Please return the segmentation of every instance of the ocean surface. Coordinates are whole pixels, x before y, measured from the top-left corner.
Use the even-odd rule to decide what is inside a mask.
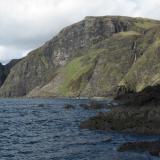
[[[143,136],[124,134],[117,133],[113,132],[97,131],[93,131],[81,129],[79,127],[80,122],[90,117],[103,110],[86,110],[80,107],[79,108],[79,104],[86,103],[90,100],[57,99],[53,100],[54,99],[1,99],[0,102],[0,160],[158,160],[159,158],[151,156],[147,153],[141,153],[127,152],[121,153],[117,152],[117,147],[121,144],[125,142],[137,141],[146,140],[155,140],[160,139],[160,137],[156,136]],[[68,110],[64,109],[64,104],[73,104],[77,108]],[[104,138],[105,139],[109,137],[113,138],[111,142],[104,142]],[[105,109],[104,112],[106,112],[109,110]]]

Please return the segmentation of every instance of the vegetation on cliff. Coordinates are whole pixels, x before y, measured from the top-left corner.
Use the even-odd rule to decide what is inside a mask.
[[[148,85],[152,86],[160,83],[159,66],[159,49],[160,45],[159,34],[159,28],[160,22],[155,20],[116,16],[105,16],[101,17],[87,17],[83,20],[77,23],[63,29],[59,34],[39,48],[30,53],[13,67],[12,67],[11,72],[4,77],[2,85],[0,89],[0,97],[18,97],[22,96],[35,97],[75,97],[79,96],[92,97],[101,97],[112,96],[118,93],[120,95],[129,92],[141,91]]]

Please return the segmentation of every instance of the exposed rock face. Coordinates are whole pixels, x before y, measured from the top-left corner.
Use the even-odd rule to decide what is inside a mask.
[[[0,63],[0,87],[2,85],[6,77],[5,72],[4,66]]]
[[[2,65],[0,62],[0,86],[2,86],[6,78],[10,72],[11,68],[17,63],[21,60],[20,59],[18,60],[19,59],[15,59],[11,61],[7,64],[6,65]]]
[[[140,92],[135,92],[137,93],[132,92],[121,95],[116,96],[115,99],[122,102],[124,102],[122,103],[128,106],[144,106],[149,104],[152,105],[159,105],[160,103],[160,85],[156,85],[154,86],[148,86]]]
[[[82,21],[65,28],[56,36],[41,47],[33,51],[13,67],[11,71],[0,90],[0,96],[7,97],[27,96],[30,97],[43,96],[41,97],[68,96],[76,97],[79,96],[108,96],[117,91],[118,86],[123,85],[126,90],[137,90],[142,88],[149,84],[158,82],[159,75],[158,71],[159,61],[157,57],[159,43],[158,39],[159,27],[160,21],[138,18],[105,16],[103,17],[87,17]],[[156,71],[151,81],[145,79],[145,83],[141,78],[137,79],[137,74],[140,74],[143,78],[142,68],[141,63],[146,63],[146,73],[152,72],[156,67]],[[155,66],[150,66],[155,60]],[[146,59],[150,56],[150,62]],[[133,82],[129,78],[133,76]],[[148,68],[152,68],[149,72]],[[137,80],[135,84],[135,79]]]

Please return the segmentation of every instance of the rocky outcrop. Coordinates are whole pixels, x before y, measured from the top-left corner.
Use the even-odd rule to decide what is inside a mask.
[[[158,68],[158,50],[159,42],[157,38],[158,34],[158,27],[160,23],[159,21],[146,19],[115,16],[106,16],[102,17],[87,17],[82,21],[65,28],[59,34],[39,48],[30,53],[12,68],[12,69],[0,90],[0,97],[16,97],[20,96],[37,97],[65,97],[63,96],[72,97],[83,96],[87,97],[102,96],[111,96],[117,92],[117,87],[122,85],[126,87],[126,91],[130,90],[134,90],[138,88],[143,89],[146,85],[150,84],[155,80],[154,84],[158,82],[156,77],[159,77]],[[146,70],[154,61],[156,57],[155,65],[149,72],[156,68],[155,75],[151,81],[147,80],[144,84],[140,79],[135,83],[135,79],[139,71],[141,76],[143,76],[140,69],[143,61],[147,65]],[[134,68],[137,73],[131,82],[130,75],[135,75]],[[152,56],[149,62],[145,60],[148,56]]]
[[[95,117],[93,117],[86,121],[82,122],[81,127],[84,128],[94,129],[109,130],[113,130],[121,132],[126,132],[142,134],[160,134],[160,125],[159,127],[160,119],[160,99],[159,101],[160,93],[160,86],[158,85],[156,86],[149,86],[140,92],[136,93],[132,93],[126,94],[116,98],[122,103],[120,108],[120,106],[112,109],[110,112],[106,113],[102,113],[98,115]]]
[[[154,86],[148,86],[145,88],[140,92],[132,92],[121,95],[118,95],[114,98],[117,100],[122,102],[127,106],[137,106],[154,105],[159,105],[160,103],[160,98],[159,100],[160,94],[160,85],[156,85]]]
[[[20,59],[15,59],[11,61],[7,64],[6,65],[2,65],[0,62],[0,86],[2,86],[8,75],[9,74],[11,69],[14,65],[20,61]]]
[[[6,77],[5,72],[4,66],[0,63],[0,87],[4,82]]]
[[[160,93],[160,85],[155,85],[157,86],[149,86],[144,89],[140,92],[136,93],[133,92],[128,94],[123,95],[119,95],[117,98],[123,105],[113,108],[109,112],[105,113],[99,113],[97,116],[89,118],[88,120],[82,122],[80,126],[81,128],[99,130],[112,131],[125,132],[133,134],[156,135],[160,135],[160,125],[159,127],[160,119],[160,99],[159,101]],[[118,151],[122,152],[127,151],[138,152],[148,152],[153,156],[160,156],[160,141],[139,141],[135,142],[127,142],[123,144],[122,143],[118,149]]]
[[[120,132],[124,132],[140,134],[160,134],[160,128],[159,124],[160,122],[160,107],[158,106],[148,106],[146,107],[140,107],[142,108],[136,107],[123,107],[114,109],[110,112],[106,113],[102,113],[98,115],[95,117],[93,117],[86,121],[82,122],[81,127],[81,128],[85,128],[101,130],[111,131],[111,130]]]
[[[128,151],[143,152],[149,152],[151,155],[160,157],[160,141],[144,141],[140,142],[131,142],[125,143],[120,146],[118,150],[121,152]]]

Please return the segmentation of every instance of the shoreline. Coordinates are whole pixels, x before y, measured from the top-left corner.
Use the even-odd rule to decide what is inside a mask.
[[[2,99],[57,99],[62,100],[60,99],[64,100],[62,99],[67,99],[70,100],[68,99],[81,100],[95,100],[99,101],[103,100],[114,101],[114,99],[109,97],[29,97],[23,96],[25,97],[0,97],[0,101]]]
[[[128,107],[121,107],[111,108],[111,111],[105,113],[101,113],[95,116],[90,118],[87,120],[82,122],[80,126],[81,128],[94,129],[109,131],[114,131],[128,133],[142,134],[151,135],[160,135],[160,125],[159,127],[160,119],[160,107],[154,106],[149,106],[145,107],[138,108]]]

